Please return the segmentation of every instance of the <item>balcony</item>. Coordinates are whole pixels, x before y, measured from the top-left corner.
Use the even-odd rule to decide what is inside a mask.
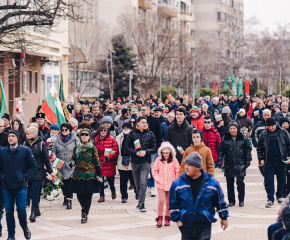
[[[150,9],[152,9],[152,3],[148,0],[139,0],[139,8],[141,8],[145,10]]]
[[[161,2],[163,3],[158,3],[158,13],[161,14],[162,14],[170,18],[177,18],[177,9],[170,6],[165,3]]]
[[[187,22],[192,22],[193,21],[193,17],[187,14],[180,14],[180,21]]]
[[[181,33],[180,38],[187,42],[194,40],[193,39],[193,37],[189,34],[182,34]]]
[[[159,35],[162,36],[172,38],[174,37],[174,32],[169,29],[160,29],[159,31]]]

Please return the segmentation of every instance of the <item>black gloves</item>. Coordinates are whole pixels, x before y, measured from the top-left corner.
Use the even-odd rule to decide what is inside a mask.
[[[105,160],[109,160],[109,156],[107,156],[106,155]]]
[[[221,168],[222,164],[222,162],[221,161],[217,161],[216,165],[217,165],[218,168]]]

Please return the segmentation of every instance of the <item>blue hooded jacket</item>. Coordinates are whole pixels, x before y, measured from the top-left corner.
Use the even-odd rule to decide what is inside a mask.
[[[169,208],[171,215],[172,221],[176,222],[181,221],[186,226],[195,228],[200,227],[213,223],[217,221],[214,217],[215,215],[215,208],[219,215],[222,220],[226,220],[229,215],[227,206],[224,200],[224,195],[219,183],[212,175],[202,169],[201,170],[203,174],[204,178],[202,182],[200,190],[196,199],[195,204],[193,204],[192,194],[189,181],[187,180],[187,176],[185,172],[177,179],[173,183],[170,190],[169,201]]]

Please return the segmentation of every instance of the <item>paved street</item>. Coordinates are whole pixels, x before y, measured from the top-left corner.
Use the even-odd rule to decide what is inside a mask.
[[[129,191],[130,194],[128,204],[121,204],[119,191],[116,200],[112,200],[108,188],[106,191],[106,202],[102,203],[97,202],[99,195],[95,194],[89,216],[89,223],[82,225],[80,222],[81,213],[80,206],[77,201],[76,196],[73,202],[73,210],[67,210],[62,206],[60,201],[51,205],[42,201],[41,206],[42,216],[38,218],[36,223],[29,223],[29,227],[32,232],[32,239],[40,239],[49,240],[53,239],[62,240],[96,239],[101,240],[106,240],[110,239],[119,240],[144,240],[146,239],[151,240],[155,239],[172,240],[180,239],[180,233],[174,222],[170,227],[163,227],[159,229],[155,228],[155,223],[157,204],[157,197],[147,197],[146,202],[147,213],[140,213],[136,208],[137,202],[134,198],[133,190]],[[213,225],[212,240],[243,240],[247,239],[256,240],[267,239],[267,227],[275,221],[279,207],[276,202],[273,209],[265,209],[264,206],[266,202],[266,194],[262,183],[263,179],[257,167],[256,149],[253,152],[253,162],[247,173],[245,180],[246,184],[246,194],[245,207],[241,208],[237,206],[230,209],[229,227],[226,231],[222,231],[219,224],[220,220]],[[226,196],[226,187],[224,175],[220,170],[216,170],[216,176],[222,187]],[[17,240],[24,239],[22,232],[18,224],[16,238]],[[7,237],[5,217],[2,221],[3,225],[3,240]],[[119,177],[116,181],[117,190],[119,188]],[[27,211],[29,217],[30,208]]]

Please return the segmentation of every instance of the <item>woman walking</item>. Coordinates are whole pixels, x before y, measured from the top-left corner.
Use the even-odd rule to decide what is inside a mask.
[[[12,128],[13,129],[18,130],[20,134],[20,139],[22,139],[25,133],[23,125],[19,119],[14,119],[11,124]]]
[[[74,147],[72,157],[72,165],[75,166],[74,172],[73,172],[71,184],[69,190],[70,193],[76,193],[79,202],[82,208],[82,212],[81,223],[87,223],[87,217],[89,213],[90,208],[93,194],[99,192],[99,187],[98,180],[102,182],[102,178],[98,153],[97,149],[93,144],[91,140],[92,133],[90,129],[85,128],[80,132],[81,142]]]
[[[62,191],[63,191],[64,199],[63,205],[67,205],[66,209],[71,209],[72,207],[72,195],[73,194],[68,191],[70,184],[72,175],[74,170],[71,166],[71,159],[74,147],[79,143],[79,139],[76,134],[75,131],[72,131],[72,127],[70,123],[63,123],[60,127],[61,131],[58,135],[56,140],[54,144],[52,152],[54,152],[59,159],[64,161],[65,163],[61,169],[60,170],[60,171],[62,175],[62,179],[63,185],[61,185]]]
[[[42,182],[45,176],[45,171],[44,166],[49,174],[53,177],[55,176],[52,169],[50,162],[47,148],[46,143],[42,141],[42,139],[38,137],[38,129],[34,127],[29,127],[26,131],[26,140],[24,143],[25,146],[30,148],[33,154],[37,164],[37,170],[35,174],[29,179],[28,184],[28,190],[30,194],[32,201],[31,214],[29,218],[31,222],[36,222],[36,217],[40,216],[39,204],[40,198],[40,190]]]
[[[158,157],[155,162],[152,170],[152,174],[156,182],[156,186],[158,195],[158,211],[157,226],[159,229],[162,225],[163,220],[163,216],[164,202],[166,201],[165,225],[166,226],[170,226],[169,198],[169,191],[174,180],[178,177],[180,166],[178,161],[176,158],[176,152],[173,146],[168,142],[163,142],[158,150]]]
[[[119,151],[117,143],[115,139],[108,132],[108,130],[105,124],[102,124],[99,128],[96,135],[95,139],[94,144],[97,148],[99,154],[99,158],[101,166],[102,173],[103,179],[105,176],[110,186],[111,193],[112,199],[116,199],[116,193],[114,184],[116,172],[116,159],[119,153]],[[105,200],[104,187],[104,182],[100,183],[100,198],[97,202],[104,202]]]

